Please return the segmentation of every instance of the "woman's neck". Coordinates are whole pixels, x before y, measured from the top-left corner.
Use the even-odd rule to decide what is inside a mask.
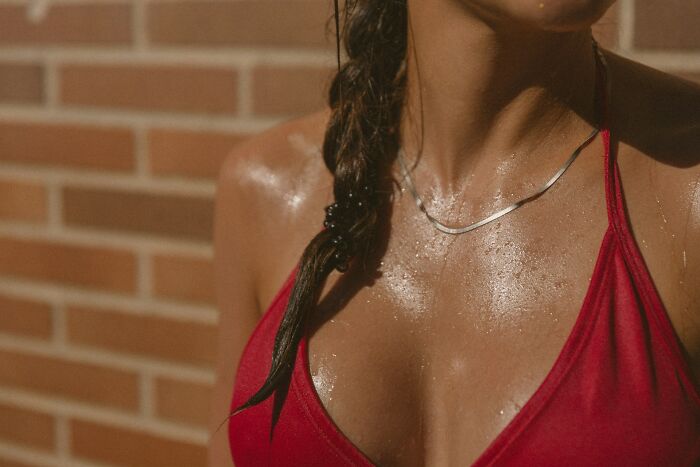
[[[406,105],[401,124],[402,143],[410,163],[420,154],[420,171],[431,175],[427,178],[447,192],[463,187],[467,176],[481,165],[486,171],[507,160],[536,157],[544,146],[570,147],[572,139],[582,139],[593,124],[595,68],[589,29],[566,33],[543,32],[511,24],[505,25],[486,19],[481,13],[456,0],[424,0],[417,2],[409,0]]]

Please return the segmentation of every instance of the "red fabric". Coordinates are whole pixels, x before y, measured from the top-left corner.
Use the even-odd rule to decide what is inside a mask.
[[[604,144],[606,191],[609,225],[604,237],[585,299],[574,326],[552,368],[535,393],[472,466],[685,466],[700,465],[700,393],[692,381],[689,366],[627,223],[617,163],[611,154],[610,133],[604,124],[601,133]],[[232,454],[236,467],[282,466],[373,466],[372,462],[342,434],[326,412],[313,386],[309,370],[307,342],[305,337],[300,344],[289,390],[271,441],[270,431],[273,397],[229,419],[229,439]],[[292,287],[298,265],[291,272],[247,343],[238,368],[231,406],[232,410],[243,403],[260,387],[269,370],[274,336]]]

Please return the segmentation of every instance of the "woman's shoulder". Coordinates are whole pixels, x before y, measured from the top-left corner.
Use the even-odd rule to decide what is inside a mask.
[[[324,168],[320,150],[326,123],[329,116],[329,110],[325,108],[316,112],[292,118],[279,123],[245,138],[230,149],[220,169],[220,178],[234,182],[252,192],[257,191],[267,199],[281,193],[285,193],[299,184],[299,176],[310,175],[310,171],[320,171]]]
[[[333,178],[325,166],[322,155],[322,145],[330,110],[325,108],[318,111],[289,119],[248,137],[231,148],[219,171],[218,186],[235,185],[236,199],[231,208],[240,212],[237,221],[246,224],[244,231],[245,241],[255,258],[249,262],[257,271],[252,271],[258,279],[258,295],[261,305],[266,304],[289,273],[309,241],[322,227],[324,213],[323,206],[331,202]]]
[[[657,158],[661,162],[680,167],[688,167],[697,166],[700,162],[700,152],[697,144],[700,140],[700,84],[649,66],[608,51],[608,61],[611,65],[612,88],[610,97],[611,115],[611,123],[621,141],[635,147],[649,156]]]
[[[662,203],[678,206],[684,216],[696,216],[696,220],[700,222],[700,209],[692,209],[692,204],[700,202],[698,188],[700,180],[700,84],[696,83],[615,54],[610,53],[612,85],[610,96],[610,124],[614,139],[619,142],[618,152],[624,184],[625,174],[628,183],[652,191],[655,199]]]
[[[617,55],[609,54],[612,79],[610,125],[620,169],[623,190],[632,229],[658,288],[683,337],[683,341],[694,356],[696,364],[700,365],[700,242],[700,86],[696,83]]]

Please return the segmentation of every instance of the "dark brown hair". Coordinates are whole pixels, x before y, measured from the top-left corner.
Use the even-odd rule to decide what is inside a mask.
[[[317,306],[322,286],[332,270],[346,271],[348,260],[352,260],[349,266],[365,265],[378,236],[384,216],[380,216],[381,208],[389,198],[392,190],[382,190],[390,164],[398,148],[398,127],[405,86],[405,67],[407,20],[406,0],[345,0],[342,35],[347,61],[340,66],[339,4],[334,0],[338,62],[338,71],[331,82],[328,99],[331,113],[325,132],[322,151],[325,164],[334,177],[335,210],[332,214],[334,224],[322,230],[312,239],[303,252],[283,318],[275,336],[271,368],[265,382],[247,401],[232,412],[229,417],[266,399],[275,392],[273,427],[284,399],[294,364],[298,345]]]

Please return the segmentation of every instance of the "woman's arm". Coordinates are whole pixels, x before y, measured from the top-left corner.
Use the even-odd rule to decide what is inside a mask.
[[[214,261],[219,319],[218,358],[216,368],[216,380],[210,404],[210,436],[208,458],[208,467],[230,467],[234,465],[230,453],[227,429],[228,423],[222,423],[229,413],[235,374],[244,345],[259,319],[260,314],[255,291],[255,272],[252,252],[256,252],[255,237],[246,229],[250,224],[241,220],[251,218],[251,203],[247,202],[249,197],[246,192],[244,161],[247,152],[246,144],[235,146],[224,161],[218,177],[215,204],[214,239]]]

